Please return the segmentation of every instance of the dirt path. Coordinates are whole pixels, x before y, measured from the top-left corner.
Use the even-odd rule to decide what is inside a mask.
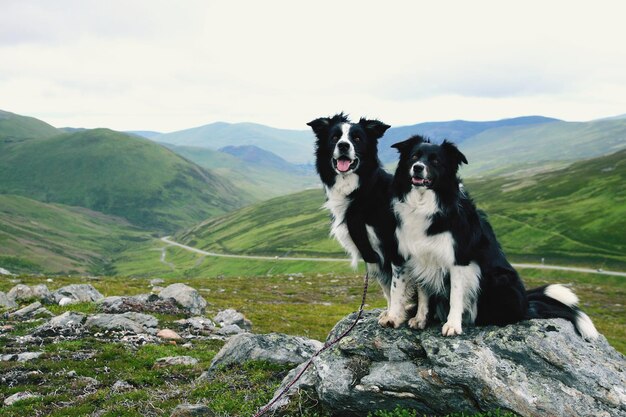
[[[161,238],[164,243],[182,248],[186,250],[207,256],[246,259],[266,260],[293,261],[306,261],[329,262],[350,262],[346,259],[332,258],[315,258],[267,256],[253,256],[245,255],[223,254],[213,252],[209,252],[195,248],[175,242],[169,239],[169,235]],[[616,276],[626,277],[626,272],[611,271],[607,271],[599,269],[583,268],[551,265],[535,264],[520,263],[511,265],[517,268],[544,269],[549,270],[560,270],[565,271],[589,273]]]

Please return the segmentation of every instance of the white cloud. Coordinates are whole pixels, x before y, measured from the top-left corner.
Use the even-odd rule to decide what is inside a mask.
[[[367,114],[397,125],[429,120],[464,119],[487,119],[534,114],[582,120],[626,112],[626,50],[621,45],[626,36],[619,2],[503,2],[499,1],[381,2],[203,1],[5,1],[0,4],[0,105],[2,109],[38,117],[58,126],[106,126],[118,129],[149,129],[171,131],[219,120],[260,122],[280,127],[305,128],[304,123],[316,116],[344,110],[356,116]]]

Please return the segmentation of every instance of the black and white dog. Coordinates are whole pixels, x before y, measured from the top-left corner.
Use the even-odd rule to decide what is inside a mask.
[[[394,277],[391,290],[391,302],[385,325],[396,327],[407,319],[405,305],[411,302],[417,289],[418,307],[416,316],[409,320],[409,326],[422,329],[426,326],[430,300],[443,324],[442,335],[451,336],[462,333],[462,323],[484,325],[488,324],[503,325],[533,318],[564,318],[571,321],[584,339],[596,339],[598,333],[589,317],[577,308],[578,298],[572,291],[561,285],[555,284],[527,291],[516,271],[507,260],[484,213],[480,212],[464,190],[457,175],[460,165],[468,161],[453,143],[445,141],[440,145],[434,144],[419,136],[391,145],[400,151],[400,160],[393,181],[393,209],[397,217],[397,236],[400,254],[405,258],[404,270]]]
[[[360,257],[365,261],[369,275],[377,278],[389,303],[389,298],[393,264],[399,267],[401,259],[398,255],[395,234],[395,217],[391,209],[391,187],[393,176],[384,170],[378,158],[378,141],[390,126],[379,121],[361,118],[358,123],[351,123],[347,116],[341,113],[331,117],[322,117],[308,123],[316,137],[316,167],[326,192],[326,202],[324,206],[332,215],[331,234],[351,256],[355,268]]]

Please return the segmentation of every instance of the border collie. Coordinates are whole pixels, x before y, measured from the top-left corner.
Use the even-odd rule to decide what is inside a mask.
[[[389,304],[392,265],[401,266],[401,260],[397,251],[397,242],[395,236],[395,216],[391,208],[391,187],[393,176],[384,170],[378,158],[378,141],[389,127],[380,121],[361,118],[358,123],[351,123],[346,115],[340,113],[334,116],[318,118],[308,123],[316,137],[316,166],[325,190],[326,200],[324,207],[330,211],[332,217],[331,234],[351,256],[352,264],[355,269],[360,257],[366,262],[368,274],[376,278],[381,286]]]
[[[426,326],[430,299],[438,317],[443,322],[442,335],[452,336],[462,334],[462,323],[482,325],[503,325],[533,318],[564,318],[572,322],[582,337],[588,340],[597,338],[598,333],[589,317],[577,307],[578,298],[572,291],[562,285],[554,284],[527,291],[516,271],[507,260],[485,215],[477,209],[465,191],[457,175],[460,165],[468,161],[453,143],[445,141],[439,146],[420,136],[414,136],[407,140],[393,145],[400,153],[400,159],[393,181],[393,207],[398,223],[396,231],[400,253],[405,259],[403,271],[393,278],[390,308],[386,325],[396,327],[406,320],[405,305],[411,300],[417,287],[418,308],[416,316],[409,320],[409,327],[422,329]]]

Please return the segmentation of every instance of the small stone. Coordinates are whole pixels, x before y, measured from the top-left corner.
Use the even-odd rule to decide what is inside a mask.
[[[150,281],[150,285],[152,286],[156,286],[164,283],[165,281],[163,279],[157,278],[155,279],[151,279]]]
[[[67,376],[71,378],[75,378],[77,376],[77,372],[73,370],[68,372],[67,371]]]
[[[216,333],[219,335],[226,336],[234,335],[244,333],[245,331],[235,324],[228,324],[218,329]]]
[[[25,352],[17,355],[17,361],[20,362],[26,362],[35,359],[39,358],[43,353],[44,352]]]
[[[12,331],[14,328],[14,326],[12,325],[3,325],[1,326],[0,327],[0,332],[2,332],[3,333]]]
[[[216,415],[213,411],[206,406],[202,404],[193,404],[195,405],[187,404],[181,404],[176,407],[173,411],[170,417],[212,417]]]
[[[68,297],[62,297],[58,302],[58,303],[60,306],[64,306],[73,304],[78,303],[78,301]]]
[[[197,359],[189,356],[175,356],[173,357],[165,357],[157,359],[155,366],[157,368],[169,366],[177,366],[181,365],[190,366],[196,365],[199,361]]]
[[[13,312],[8,315],[9,318],[19,319],[30,318],[34,317],[38,315],[53,315],[47,309],[43,308],[41,302],[35,302],[23,308]]]
[[[243,314],[233,309],[227,309],[218,312],[218,314],[214,317],[214,321],[219,324],[223,327],[227,325],[236,325],[245,330],[251,330],[252,324]]]
[[[4,292],[0,292],[0,310],[1,308],[8,309],[12,309],[18,307],[18,304],[12,299],[7,296]]]
[[[122,380],[119,380],[115,382],[111,388],[112,392],[121,392],[131,390],[135,388],[132,385],[127,382]]]
[[[162,329],[157,333],[157,337],[159,337],[163,339],[176,340],[181,340],[182,338],[181,336],[174,331],[169,329]]]
[[[12,395],[8,397],[4,400],[4,405],[6,406],[10,406],[20,401],[21,401],[34,398],[39,398],[40,396],[33,394],[29,392],[19,392],[17,393]]]

